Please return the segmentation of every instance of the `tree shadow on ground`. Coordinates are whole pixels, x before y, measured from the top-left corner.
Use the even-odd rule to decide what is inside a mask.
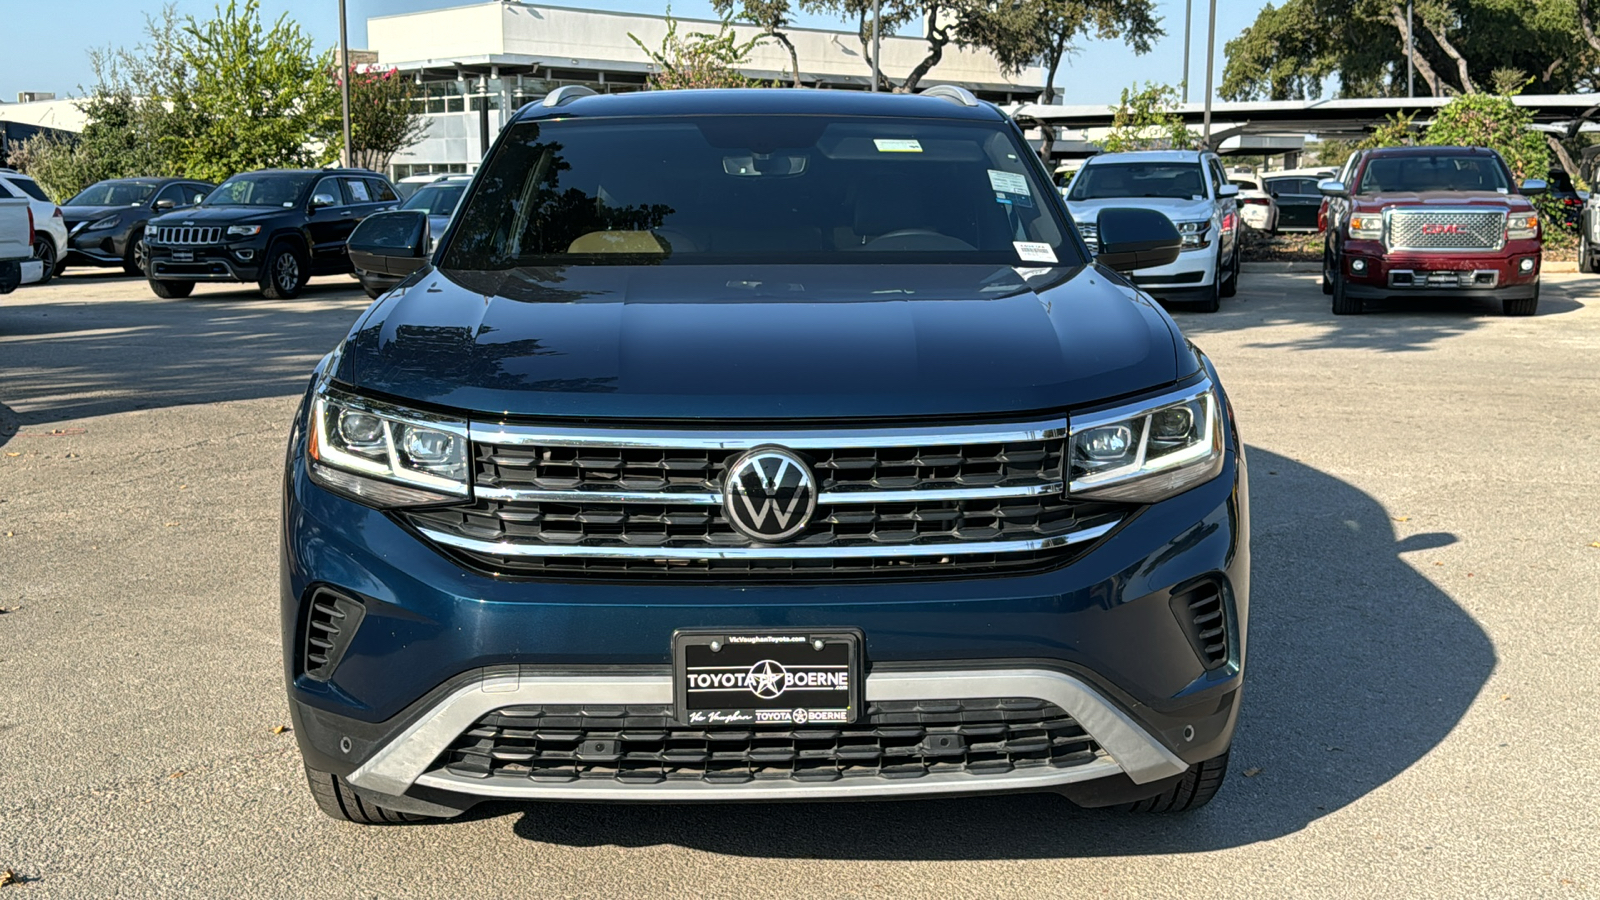
[[[1252,448],[1251,453],[1254,570],[1245,700],[1228,780],[1212,805],[1187,815],[1145,816],[1079,809],[1058,796],[1038,795],[860,804],[651,805],[501,804],[480,807],[474,818],[520,812],[513,830],[524,839],[574,846],[677,844],[720,854],[791,858],[945,860],[1084,857],[1216,850],[1286,836],[1390,783],[1444,740],[1472,704],[1497,662],[1492,643],[1468,613],[1409,565],[1401,555],[1451,544],[1452,534],[1419,535],[1397,542],[1388,514],[1376,500],[1343,481],[1274,453]]]
[[[1211,314],[1198,313],[1191,304],[1163,304],[1189,336],[1261,327],[1318,325],[1318,330],[1278,340],[1268,338],[1245,345],[1253,348],[1293,350],[1368,349],[1383,352],[1411,352],[1431,349],[1438,343],[1497,323],[1530,321],[1503,317],[1500,301],[1486,298],[1417,298],[1395,297],[1369,302],[1363,315],[1334,317],[1314,275],[1280,275],[1270,279],[1245,277],[1237,298],[1224,301],[1221,311]],[[1594,302],[1594,293],[1600,282],[1577,279],[1543,282],[1538,314],[1532,321],[1568,314]]]
[[[85,301],[74,299],[74,286],[93,287],[103,279],[81,276],[68,285],[46,287],[60,298],[0,306],[0,360],[5,372],[0,390],[0,443],[12,432],[63,421],[142,409],[299,394],[317,361],[342,339],[369,302],[353,281],[331,278],[312,283],[296,301],[266,301],[248,285],[224,292],[209,291],[184,300],[138,299]]]

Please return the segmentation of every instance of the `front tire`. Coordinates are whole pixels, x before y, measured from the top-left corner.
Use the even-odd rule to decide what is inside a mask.
[[[144,234],[142,230],[136,232],[130,236],[123,264],[123,268],[126,274],[137,276],[144,275],[147,267],[147,250],[144,240]]]
[[[1600,270],[1593,253],[1593,249],[1587,235],[1587,228],[1583,228],[1580,234],[1580,241],[1578,251],[1578,268],[1580,273],[1593,274]]]
[[[1334,315],[1354,315],[1363,313],[1363,303],[1361,299],[1349,296],[1346,280],[1340,273],[1335,273],[1332,278],[1331,299],[1331,308]]]
[[[1539,301],[1540,283],[1536,281],[1533,296],[1529,298],[1507,299],[1502,299],[1502,314],[1508,316],[1532,316],[1536,314]]]
[[[304,768],[310,792],[321,812],[336,820],[365,825],[397,825],[426,821],[426,817],[388,809],[364,800],[339,776],[319,771],[306,764]]]
[[[191,295],[195,287],[195,282],[191,281],[147,279],[151,291],[158,297],[164,299],[178,299],[185,298]]]
[[[1331,252],[1331,248],[1325,243],[1323,259],[1321,286],[1322,292],[1326,295],[1331,295],[1333,292],[1332,274],[1333,270]]]
[[[267,299],[282,300],[292,299],[298,296],[309,279],[309,265],[304,255],[295,244],[281,240],[271,246],[264,258],[259,280],[260,293]]]
[[[52,241],[47,237],[40,235],[36,240],[33,247],[33,257],[42,262],[42,275],[37,284],[44,285],[49,283],[61,268],[57,251]]]
[[[1239,249],[1236,244],[1232,257],[1232,261],[1229,267],[1229,278],[1220,288],[1220,298],[1232,298],[1237,294],[1240,271]]]
[[[1192,811],[1204,806],[1212,800],[1224,781],[1228,767],[1229,753],[1225,752],[1219,756],[1193,765],[1178,782],[1158,796],[1124,806],[1123,811],[1135,813],[1168,813]]]

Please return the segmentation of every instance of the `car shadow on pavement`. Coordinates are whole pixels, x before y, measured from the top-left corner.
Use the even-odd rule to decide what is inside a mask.
[[[1410,352],[1432,349],[1438,342],[1499,323],[1535,321],[1580,310],[1591,302],[1600,280],[1570,279],[1543,282],[1538,313],[1532,320],[1503,317],[1499,300],[1480,298],[1417,298],[1395,297],[1369,302],[1363,315],[1333,316],[1314,276],[1274,279],[1275,291],[1252,285],[1247,278],[1237,299],[1225,301],[1220,312],[1204,315],[1183,304],[1164,305],[1191,338],[1214,332],[1285,325],[1301,328],[1294,336],[1275,340],[1270,331],[1263,338],[1246,345],[1252,348],[1293,350],[1368,349],[1386,352]],[[1304,331],[1306,324],[1323,326],[1315,331]]]
[[[1130,815],[1111,810],[1081,810],[1056,795],[1037,795],[874,803],[664,805],[490,804],[474,810],[474,819],[515,813],[514,833],[528,840],[574,846],[678,845],[721,854],[825,859],[940,860],[1089,857],[1216,850],[1290,835],[1397,779],[1447,737],[1480,692],[1497,661],[1490,639],[1469,614],[1419,572],[1428,551],[1454,542],[1454,535],[1429,532],[1398,539],[1390,516],[1379,503],[1350,484],[1280,455],[1252,447],[1250,455],[1254,568],[1246,688],[1230,773],[1217,799],[1196,813],[1171,815]]]

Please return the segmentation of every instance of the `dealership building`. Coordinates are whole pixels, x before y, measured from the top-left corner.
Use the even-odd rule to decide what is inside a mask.
[[[602,93],[642,90],[655,66],[642,47],[660,48],[667,33],[666,17],[567,8],[499,0],[469,5],[367,19],[368,51],[379,67],[395,69],[418,84],[417,104],[428,124],[423,140],[394,157],[389,174],[396,178],[431,172],[471,172],[509,114],[562,85],[578,84]],[[870,70],[856,32],[793,28],[784,31],[796,49],[802,83],[815,88],[864,90],[870,87]],[[958,85],[999,104],[1034,100],[1041,92],[1045,72],[1037,67],[1007,76],[989,54],[950,46],[921,83]],[[792,78],[788,51],[770,38],[754,48],[741,72],[749,77],[789,84]],[[884,37],[881,41],[881,68],[890,79],[902,79],[925,55],[929,45],[919,37]],[[718,22],[678,18],[678,35],[718,31]],[[741,42],[760,34],[751,26],[734,26]]]

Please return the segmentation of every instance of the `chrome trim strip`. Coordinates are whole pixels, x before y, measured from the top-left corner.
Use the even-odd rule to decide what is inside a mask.
[[[817,505],[828,505],[1020,498],[1062,493],[1066,487],[1061,481],[1034,485],[939,489],[887,490],[859,489],[821,492],[818,496]],[[670,505],[721,505],[723,496],[718,493],[692,492],[644,492],[585,490],[549,490],[475,487],[475,495],[484,499],[512,502],[603,503],[640,503]]]
[[[720,431],[593,429],[514,425],[473,422],[469,431],[475,443],[572,447],[601,446],[628,449],[747,450],[766,445],[779,445],[790,449],[879,448],[914,446],[944,446],[1041,441],[1067,436],[1067,422],[1064,418],[1024,424],[993,426],[951,426],[934,430],[916,428]]]
[[[1024,540],[957,543],[835,547],[824,546],[654,547],[562,545],[477,540],[426,528],[419,529],[423,535],[440,544],[486,554],[514,557],[565,557],[663,559],[746,559],[830,559],[1015,553],[1046,550],[1095,540],[1109,532],[1119,524],[1121,519],[1056,536]]]
[[[1207,375],[1197,384],[1171,391],[1164,394],[1132,402],[1110,409],[1073,416],[1070,421],[1070,433],[1075,435],[1087,429],[1121,421],[1150,413],[1159,408],[1196,399],[1213,390],[1213,384]]]
[[[873,779],[816,784],[754,782],[741,785],[673,784],[634,786],[613,783],[513,784],[457,778],[429,768],[451,742],[484,715],[507,706],[523,704],[669,704],[673,701],[671,676],[566,676],[503,674],[468,685],[450,694],[348,776],[352,784],[377,793],[401,794],[416,784],[476,795],[524,798],[650,800],[669,796],[700,800],[781,799],[890,796],[1049,787],[1123,772],[1140,785],[1184,773],[1188,765],[1137,722],[1086,683],[1066,673],[1041,669],[890,672],[868,675],[864,687],[866,701],[1030,697],[1053,703],[1072,716],[1107,753],[1102,759],[1071,768],[985,776],[956,774],[911,780]]]

